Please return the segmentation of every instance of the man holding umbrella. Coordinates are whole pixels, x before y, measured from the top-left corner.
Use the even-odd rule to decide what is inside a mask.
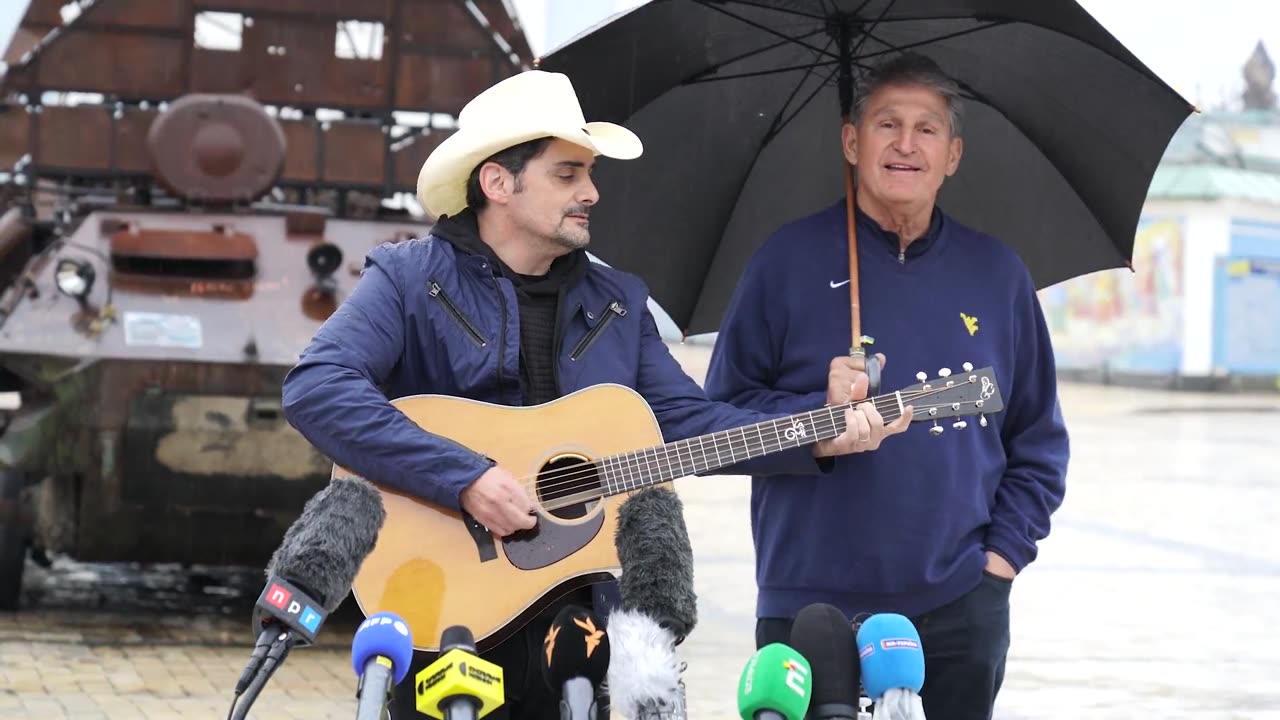
[[[829,602],[853,618],[869,613],[896,612],[912,618],[920,632],[927,659],[923,702],[929,719],[990,718],[1010,645],[1009,598],[1015,575],[1032,562],[1064,495],[1069,440],[1058,404],[1053,353],[1031,276],[1017,254],[1000,241],[958,223],[935,205],[939,188],[961,163],[963,110],[958,87],[931,59],[904,53],[869,74],[842,134],[844,154],[856,171],[856,233],[863,328],[892,360],[883,364],[883,383],[893,388],[911,384],[917,372],[964,364],[994,367],[1006,404],[1004,412],[952,427],[916,425],[871,452],[828,460],[827,473],[753,478],[751,513],[757,560],[757,646],[788,639],[791,618],[808,603]],[[836,276],[848,265],[847,202],[843,199],[824,210],[781,226],[752,257],[719,331],[706,382],[709,397],[766,412],[787,412],[823,403],[848,403],[852,378],[862,378],[863,363],[848,356],[850,329],[848,275]]]

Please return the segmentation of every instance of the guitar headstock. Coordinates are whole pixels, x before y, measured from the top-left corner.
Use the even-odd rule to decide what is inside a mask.
[[[1003,401],[993,368],[987,367],[975,370],[972,364],[965,362],[962,373],[953,375],[948,368],[942,368],[936,377],[930,380],[924,372],[916,374],[921,383],[899,389],[903,405],[913,405],[913,422],[933,422],[930,434],[936,436],[943,433],[944,428],[937,423],[939,419],[978,416],[980,426],[987,426],[986,414],[998,412],[1004,409]],[[961,430],[967,427],[967,421],[961,419],[951,424],[954,429]]]

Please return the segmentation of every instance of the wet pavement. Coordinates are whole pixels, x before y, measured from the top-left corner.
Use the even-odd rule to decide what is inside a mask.
[[[1066,499],[1036,560],[1015,582],[1011,597],[1012,647],[995,717],[1004,719],[1153,718],[1280,718],[1280,450],[1280,396],[1179,393],[1064,383],[1060,393],[1073,443]],[[746,483],[727,478],[680,480],[695,553],[701,624],[686,643],[691,701],[701,717],[732,718],[738,672],[753,649],[754,593]],[[695,352],[679,352],[690,371],[698,366]]]
[[[1280,475],[1275,444],[1280,425],[1280,395],[1206,395],[1065,384],[1061,393],[1074,444],[1067,499],[1037,560],[1015,583],[1013,591],[1013,647],[996,717],[1010,720],[1100,718],[1280,718]],[[0,718],[226,718],[233,687],[252,647],[248,612],[264,581],[260,569],[195,569],[84,565],[58,561],[48,570],[29,563],[24,611],[0,615]],[[696,561],[699,625],[682,648],[693,720],[736,718],[734,698],[739,672],[753,649],[754,585],[745,478],[722,477],[680,480]],[[350,634],[359,618],[341,612],[326,624],[319,646],[294,651],[268,684],[250,716],[264,718],[352,718],[355,681],[349,662]],[[685,345],[672,349],[694,376],[700,378],[707,349]]]

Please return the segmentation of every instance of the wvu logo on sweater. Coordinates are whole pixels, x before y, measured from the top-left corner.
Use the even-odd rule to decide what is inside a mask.
[[[978,318],[975,316],[971,316],[961,312],[960,315],[966,328],[971,336],[975,335],[979,329],[978,324]]]

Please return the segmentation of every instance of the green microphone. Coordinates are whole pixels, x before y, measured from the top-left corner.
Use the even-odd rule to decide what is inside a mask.
[[[744,720],[803,720],[808,710],[811,698],[810,665],[804,657],[786,644],[772,643],[758,650],[747,663],[740,679],[738,694],[738,706],[740,717]]]

